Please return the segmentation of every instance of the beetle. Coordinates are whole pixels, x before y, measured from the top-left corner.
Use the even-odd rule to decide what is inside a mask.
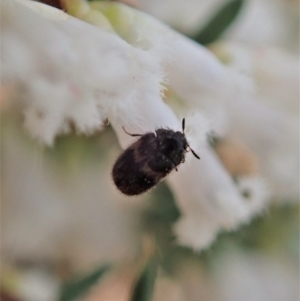
[[[174,170],[178,171],[177,166],[180,164],[185,162],[185,154],[190,150],[197,159],[201,159],[191,148],[188,143],[184,132],[185,128],[185,120],[183,117],[182,124],[182,132],[173,130],[168,128],[160,128],[154,131],[143,134],[132,134],[127,132],[123,126],[123,130],[129,135],[133,137],[141,137],[122,152],[114,164],[112,171],[112,178],[117,188],[124,194],[130,196],[138,195],[147,191],[153,187],[164,178],[172,171]]]

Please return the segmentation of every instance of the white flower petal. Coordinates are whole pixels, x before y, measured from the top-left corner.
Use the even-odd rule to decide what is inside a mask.
[[[218,95],[222,92],[226,91],[226,83],[225,82],[227,78],[226,68],[214,57],[212,53],[205,48],[191,40],[181,35],[174,32],[176,39],[173,40],[172,47],[172,61],[167,66],[167,80],[172,88],[176,93],[180,97],[187,102],[195,103],[199,103],[199,97],[204,97],[207,95]]]
[[[298,113],[299,97],[299,57],[296,55],[278,48],[268,47],[261,47],[247,46],[242,44],[230,42],[218,42],[213,48],[215,53],[220,56],[226,57],[227,63],[229,65],[235,69],[248,75],[254,78],[261,101],[265,101],[272,106],[282,110],[283,109],[293,114]]]
[[[194,216],[188,215],[184,215],[175,225],[173,229],[177,239],[176,240],[179,245],[187,246],[190,247],[196,251],[202,250],[208,248],[214,241],[220,229],[219,225],[212,219],[208,216],[201,213],[199,213]]]
[[[54,137],[65,128],[67,120],[73,121],[78,130],[85,133],[89,133],[100,128],[106,117],[120,133],[122,126],[134,131],[149,131],[161,126],[180,129],[179,124],[173,112],[162,102],[163,74],[161,63],[162,57],[166,53],[158,45],[162,45],[163,35],[158,33],[153,35],[155,41],[149,45],[148,50],[142,50],[127,43],[116,35],[71,17],[65,18],[60,14],[54,18],[44,19],[45,13],[38,15],[39,10],[32,11],[17,1],[12,4],[4,6],[6,14],[13,15],[16,11],[19,17],[17,22],[13,22],[10,17],[4,27],[4,33],[10,35],[23,45],[26,51],[35,55],[34,61],[26,56],[22,60],[30,70],[19,78],[18,67],[9,65],[14,56],[10,55],[10,46],[6,52],[5,61],[6,65],[4,77],[10,75],[9,72],[16,72],[15,81],[20,82],[27,90],[28,97],[19,96],[26,102],[25,125],[32,135],[48,144],[52,144]],[[28,75],[37,79],[32,84],[28,82]],[[45,117],[43,121],[39,120],[40,110]],[[48,12],[50,16],[56,11],[52,7]],[[53,48],[53,44],[60,44],[59,49]],[[43,83],[44,87],[35,88]],[[30,4],[35,5],[39,8],[41,4]],[[143,112],[148,112],[147,117]],[[22,23],[30,19],[30,22]],[[27,42],[26,36],[31,43]]]
[[[241,179],[241,183],[237,186],[233,181],[216,156],[208,147],[202,147],[200,153],[201,161],[195,162],[191,159],[181,166],[178,173],[173,172],[169,177],[168,181],[176,198],[176,202],[183,216],[175,226],[175,232],[178,237],[178,242],[192,247],[198,251],[209,246],[220,231],[236,229],[240,224],[249,222],[252,217],[263,210],[268,199],[265,186],[262,180],[256,177],[252,179]],[[243,197],[244,188],[248,189],[248,198]]]
[[[259,101],[243,101],[242,100],[232,102],[228,110],[228,115],[230,122],[228,129],[228,135],[231,135],[244,142],[258,157],[262,176],[266,179],[273,195],[277,198],[285,200],[297,200],[299,195],[299,147],[298,140],[299,134],[298,121],[291,116],[271,108]]]
[[[42,141],[49,145],[52,145],[55,136],[62,125],[65,111],[70,101],[70,95],[67,86],[63,84],[59,85],[56,83],[52,83],[41,78],[33,79],[27,85],[27,94],[24,98],[28,103],[24,111],[24,126],[35,139]]]
[[[247,210],[246,209],[246,214],[243,218],[243,222],[247,223],[251,221],[252,217],[263,212],[267,205],[269,200],[270,194],[267,186],[266,181],[259,176],[241,176],[236,179],[238,188],[239,191],[244,200],[243,204]]]
[[[138,103],[136,109],[136,115],[141,117],[132,117],[137,119],[134,120],[126,118],[112,121],[112,124],[118,136],[121,145],[124,149],[131,143],[137,139],[135,139],[126,134],[122,128],[123,125],[127,132],[135,134],[143,134],[147,132],[152,132],[156,129],[161,127],[165,128],[169,128],[173,130],[177,130],[181,131],[181,122],[179,122],[172,110],[165,104],[159,99],[154,99]],[[137,121],[140,122],[136,125]]]
[[[137,213],[143,203],[133,204],[124,200],[124,196],[117,193],[110,178],[110,172],[113,156],[109,156],[101,162],[97,161],[90,165],[85,162],[79,162],[78,167],[68,172],[64,165],[49,158],[39,147],[31,145],[17,128],[7,123],[2,132],[3,147],[2,154],[5,159],[2,164],[3,176],[2,180],[3,192],[2,212],[1,253],[5,259],[12,260],[24,259],[45,260],[51,262],[55,262],[66,259],[76,271],[92,269],[97,265],[115,261],[122,262],[134,257],[140,250],[139,228]],[[116,149],[111,150],[115,153]]]

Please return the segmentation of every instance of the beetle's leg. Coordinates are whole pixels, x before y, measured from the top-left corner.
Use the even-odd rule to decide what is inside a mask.
[[[188,144],[188,146],[189,148],[195,157],[200,160],[200,158]]]
[[[138,134],[132,134],[127,132],[124,127],[122,127],[126,134],[127,134],[133,137],[138,137],[139,135],[139,137],[144,135]]]

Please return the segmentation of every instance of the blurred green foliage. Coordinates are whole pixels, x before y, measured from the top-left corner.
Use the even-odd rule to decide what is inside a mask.
[[[148,301],[152,300],[152,298],[154,290],[155,281],[157,274],[157,269],[158,265],[156,259],[152,258],[148,263],[144,269],[138,280],[134,289],[133,292],[131,301]]]
[[[203,45],[210,44],[217,40],[236,19],[240,12],[244,4],[245,0],[234,0],[228,2],[217,11],[214,16],[212,16],[208,22],[201,28],[195,36],[191,37],[194,40]]]
[[[70,134],[57,137],[55,141],[55,148],[45,148],[45,155],[56,164],[61,166],[65,169],[71,168],[75,165],[88,168],[96,163],[102,162],[109,153],[114,149],[120,148],[118,145],[117,139],[111,127],[112,126],[106,126],[105,130],[100,133],[90,136],[81,135],[74,132],[70,133]]]
[[[84,295],[92,286],[96,284],[103,275],[109,270],[109,266],[107,265],[102,267],[98,268],[94,271],[86,276],[83,276],[77,277],[71,280],[67,283],[62,286],[59,301],[71,301],[76,300]]]
[[[276,255],[287,258],[295,262],[299,262],[299,205],[295,204],[287,204],[282,206],[274,205],[264,214],[252,220],[250,224],[242,226],[236,231],[220,233],[213,244],[207,249],[200,252],[197,252],[187,247],[177,245],[173,242],[163,249],[164,258],[162,262],[164,269],[170,274],[172,274],[177,265],[188,258],[192,258],[196,260],[209,270],[214,266],[216,259],[226,251],[234,248],[244,251],[257,251],[264,254],[269,254]]]

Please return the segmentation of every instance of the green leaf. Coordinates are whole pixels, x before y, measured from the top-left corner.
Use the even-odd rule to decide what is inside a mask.
[[[218,39],[223,33],[232,23],[236,18],[241,10],[245,0],[232,0],[225,4],[210,20],[193,38],[196,41],[201,44],[206,45],[211,43]]]
[[[80,297],[81,297],[92,287],[109,268],[109,266],[108,265],[97,269],[93,272],[87,276],[75,279],[67,283],[62,287],[59,299],[59,301],[71,301],[76,300]]]
[[[152,300],[155,283],[155,280],[157,275],[157,271],[158,265],[155,259],[152,259],[147,265],[141,275],[134,289],[133,294],[131,301],[150,301]]]

